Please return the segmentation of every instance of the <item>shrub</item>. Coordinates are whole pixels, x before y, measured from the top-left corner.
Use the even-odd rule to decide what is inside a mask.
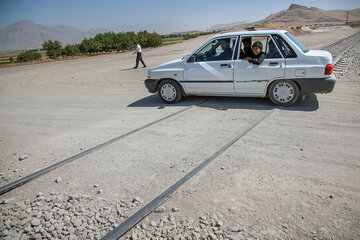
[[[31,51],[27,51],[21,52],[21,53],[17,55],[17,61],[20,62],[24,62],[35,61],[41,59],[41,54],[36,51],[30,50]]]
[[[75,56],[80,55],[81,52],[80,51],[79,44],[74,44],[76,45],[67,45],[64,49],[64,55],[69,56]]]
[[[154,33],[148,35],[147,43],[147,47],[158,47],[162,45],[162,40],[159,34],[158,34],[154,32]]]
[[[62,47],[60,42],[56,40],[54,42],[50,40],[46,41],[44,41],[43,46],[43,50],[46,50],[46,55],[51,58],[54,59],[61,55],[62,55]]]

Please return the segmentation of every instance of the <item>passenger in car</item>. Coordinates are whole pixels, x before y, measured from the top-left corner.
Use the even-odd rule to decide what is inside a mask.
[[[263,45],[261,42],[257,41],[253,43],[252,48],[253,52],[251,57],[246,57],[245,60],[255,65],[260,65],[266,57],[266,55],[263,51],[262,53]]]
[[[217,56],[213,58],[215,59],[213,60],[231,60],[232,56],[232,52],[233,52],[231,48],[230,47],[230,39],[228,38],[224,39],[221,39],[220,41],[221,49],[224,51]]]
[[[266,54],[266,58],[281,58],[281,56],[273,41],[271,39],[269,42],[268,48],[269,46],[268,50],[269,49],[268,53]]]
[[[244,47],[241,51],[240,54],[240,58],[250,57],[252,55],[251,42],[251,37],[246,37],[242,39],[242,42]]]

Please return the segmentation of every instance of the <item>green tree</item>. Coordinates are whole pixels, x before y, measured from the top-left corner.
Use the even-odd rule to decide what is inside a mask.
[[[80,49],[83,54],[93,54],[102,50],[102,46],[101,45],[98,41],[93,38],[87,39],[85,38],[80,45]]]
[[[147,47],[157,47],[161,46],[162,42],[162,39],[160,35],[154,32],[151,34],[149,34],[147,41]]]
[[[79,44],[74,44],[76,45],[67,45],[64,49],[65,55],[68,56],[75,56],[80,55],[80,51]]]
[[[44,41],[43,45],[43,49],[46,50],[46,55],[51,58],[54,59],[61,55],[62,53],[62,47],[60,42],[56,40],[54,42],[50,40],[46,41]]]
[[[41,58],[41,54],[36,51],[30,50],[29,51],[25,51],[20,53],[20,54],[17,55],[17,61],[20,62],[26,62],[40,60]]]
[[[137,33],[136,38],[138,43],[143,47],[148,47],[148,41],[149,33],[146,31],[141,31]]]

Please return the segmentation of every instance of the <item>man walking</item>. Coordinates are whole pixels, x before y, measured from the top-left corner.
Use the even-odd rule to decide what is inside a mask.
[[[141,62],[142,63],[144,68],[146,67],[146,66],[142,58],[142,53],[141,46],[136,42],[134,42],[134,44],[136,48],[137,57],[136,58],[136,66],[134,68],[135,70],[138,66],[140,60]]]

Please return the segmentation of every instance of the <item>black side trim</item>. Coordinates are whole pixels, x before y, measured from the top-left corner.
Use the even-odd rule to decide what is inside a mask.
[[[158,84],[160,80],[158,79],[146,79],[144,82],[144,83],[146,87],[150,93],[156,93]]]
[[[315,93],[331,93],[335,86],[336,80],[336,79],[334,75],[332,75],[327,78],[310,78],[292,79],[300,85],[302,92],[306,94]]]
[[[190,80],[186,81],[180,81],[180,83],[231,83],[235,82],[233,80],[217,81],[201,80]]]

